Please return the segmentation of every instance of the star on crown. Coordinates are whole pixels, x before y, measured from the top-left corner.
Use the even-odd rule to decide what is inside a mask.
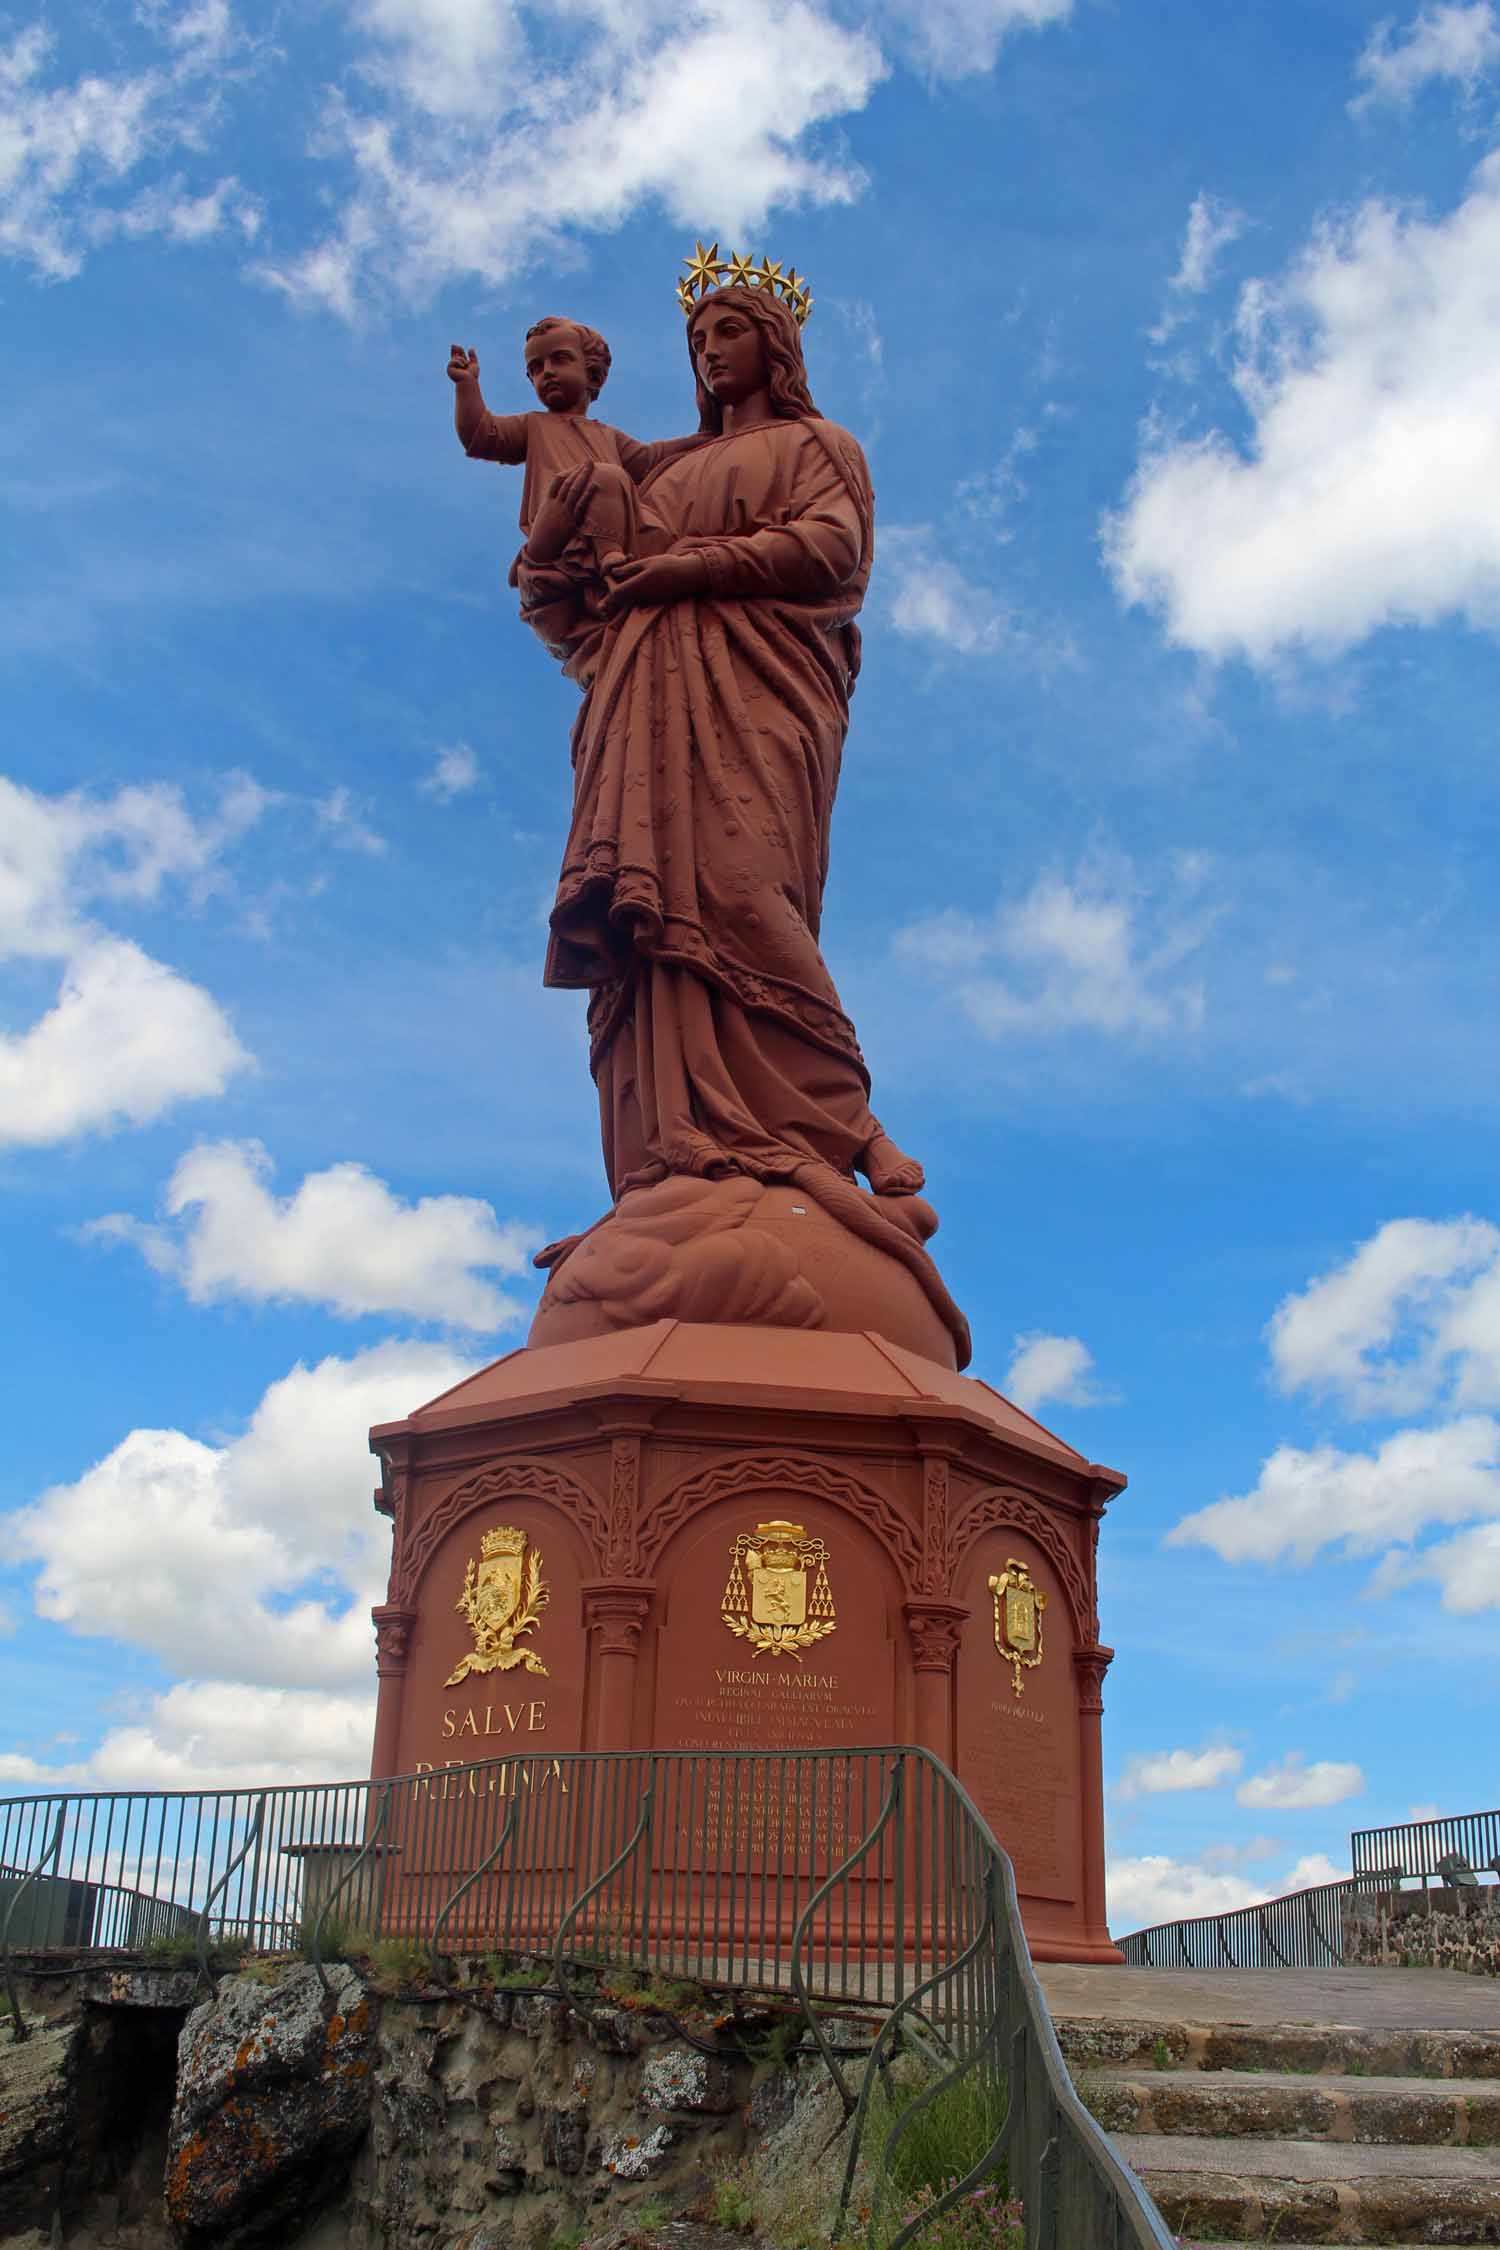
[[[808,319],[813,301],[807,280],[796,273],[795,267],[783,271],[782,265],[763,256],[758,266],[749,257],[735,252],[721,259],[717,241],[707,248],[699,240],[692,255],[683,261],[688,271],[677,282],[677,298],[684,312],[691,315],[696,302],[720,287],[766,288],[792,312],[800,327]]]

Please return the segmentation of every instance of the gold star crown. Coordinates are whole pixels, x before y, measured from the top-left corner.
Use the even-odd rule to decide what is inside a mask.
[[[693,254],[683,261],[688,270],[677,282],[677,298],[684,312],[690,315],[696,302],[720,287],[766,288],[792,312],[800,327],[808,319],[813,302],[808,282],[792,268],[784,269],[764,256],[758,266],[747,256],[735,253],[721,259],[717,241],[707,248],[698,240]]]
[[[524,1531],[511,1527],[501,1527],[485,1533],[481,1541],[481,1555],[486,1559],[499,1555],[518,1555],[524,1550],[526,1540]]]

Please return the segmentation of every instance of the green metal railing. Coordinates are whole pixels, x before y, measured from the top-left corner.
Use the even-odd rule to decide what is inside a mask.
[[[733,1991],[785,1994],[797,2006],[842,2098],[848,2135],[843,2229],[861,2159],[877,2191],[868,2240],[887,2222],[892,2162],[919,2112],[958,2087],[983,2088],[995,2135],[968,2175],[891,2237],[892,2250],[916,2239],[1002,2166],[1025,2207],[1028,2250],[1170,2250],[1171,2239],[1144,2191],[1075,2096],[1022,1933],[1011,1864],[960,1783],[926,1752],[897,1747],[801,1752],[657,1752],[512,1758],[369,1783],[225,1792],[32,1797],[0,1802],[0,1868],[16,1878],[0,1919],[0,1951],[16,2037],[25,2037],[11,1954],[56,1948],[33,1909],[49,1884],[92,1889],[95,1904],[75,1914],[70,1943],[107,1954],[139,1949],[140,1934],[120,1900],[148,1901],[158,1935],[194,1930],[202,1969],[214,1945],[273,1952],[303,1945],[319,1965],[334,1927],[428,1943],[435,1966],[490,1952],[549,1963],[546,1991],[573,2000],[602,1972],[627,1968]],[[826,2008],[862,2011],[879,2027],[859,2081],[827,2038]],[[920,2090],[888,2066],[899,2049],[924,2062]],[[885,2087],[881,2129],[874,2129],[871,2091]]]
[[[1346,1880],[1312,1887],[1220,1915],[1186,1918],[1137,1931],[1116,1940],[1129,1965],[1160,1968],[1284,1967],[1289,1968],[1338,1966],[1344,1961],[1343,1901],[1355,1885]]]
[[[1382,1875],[1406,1876],[1414,1879],[1443,1881],[1447,1872],[1444,1863],[1459,1860],[1472,1871],[1500,1874],[1500,1811],[1483,1811],[1354,1832],[1351,1838],[1351,1864],[1355,1878],[1369,1883]]]

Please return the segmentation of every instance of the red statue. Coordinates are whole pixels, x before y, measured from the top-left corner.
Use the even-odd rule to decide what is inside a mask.
[[[526,464],[522,548],[512,572],[526,618],[584,691],[573,739],[574,812],[551,922],[545,982],[586,989],[605,1164],[616,1209],[595,1228],[541,1254],[552,1273],[533,1338],[548,1341],[665,1316],[837,1327],[824,1288],[836,1235],[852,1234],[903,1270],[891,1284],[926,1299],[913,1335],[964,1365],[968,1331],[923,1244],[936,1226],[919,1165],[893,1144],[870,1109],[868,1070],[817,943],[833,804],[860,650],[857,624],[873,553],[873,493],[858,443],[815,409],[799,337],[810,299],[797,277],[700,252],[681,291],[700,416],[699,436],[646,446],[586,417],[609,361],[602,337],[574,323],[544,322],[528,335],[528,370],[545,412],[500,418],[485,412],[474,354],[453,350],[457,428],[469,454]],[[791,1241],[766,1188],[793,1189],[836,1225]],[[856,1326],[883,1325],[872,1308]]]

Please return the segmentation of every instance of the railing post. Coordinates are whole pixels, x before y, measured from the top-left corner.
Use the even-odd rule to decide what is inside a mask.
[[[10,1947],[10,1934],[17,1907],[26,1890],[42,1876],[48,1864],[59,1854],[63,1838],[66,1810],[66,1805],[60,1803],[51,1841],[34,1867],[29,1869],[8,1902],[3,1924],[0,1928],[0,1957],[3,1961],[6,1992],[12,2020],[13,2044],[23,2043],[30,2035],[24,2020],[15,1979]]]

